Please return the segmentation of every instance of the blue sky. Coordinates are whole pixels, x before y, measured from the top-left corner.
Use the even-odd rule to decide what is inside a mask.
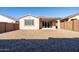
[[[14,18],[18,18],[24,15],[31,14],[35,16],[42,16],[55,17],[59,17],[64,18],[62,17],[68,16],[72,14],[79,13],[79,8],[77,7],[0,7],[0,13],[3,14],[14,17]]]

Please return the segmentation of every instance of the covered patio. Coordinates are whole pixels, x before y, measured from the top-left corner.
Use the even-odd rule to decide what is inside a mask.
[[[60,19],[56,18],[40,18],[40,29],[60,29]]]

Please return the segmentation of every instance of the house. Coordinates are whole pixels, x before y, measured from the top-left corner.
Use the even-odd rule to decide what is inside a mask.
[[[70,21],[75,20],[79,20],[79,13],[75,13],[77,14],[74,14],[64,17],[63,20]]]
[[[22,30],[39,30],[39,29],[49,29],[49,30],[60,29],[61,26],[63,26],[63,28],[66,28],[67,27],[67,28],[71,28],[72,29],[73,26],[72,24],[75,23],[75,24],[78,24],[78,21],[74,21],[73,23],[72,20],[79,20],[79,13],[75,14],[63,18],[62,20],[61,18],[56,18],[57,17],[33,16],[30,14],[29,15],[26,15],[19,18],[18,21],[14,21],[15,19],[11,17],[2,14],[0,14],[0,23],[8,22],[7,23],[15,23],[18,24],[17,27],[19,26],[19,29],[22,29]],[[68,21],[71,21],[71,22],[68,22]],[[61,25],[62,22],[63,24]],[[66,23],[65,21],[67,21]],[[65,22],[65,23],[64,22]],[[1,26],[2,26],[2,25]],[[67,25],[67,26],[66,25]]]
[[[14,18],[1,14],[0,15],[0,24],[2,22],[11,23],[15,23],[16,21],[15,22]]]
[[[19,22],[20,26],[18,27],[21,29],[30,30],[28,29],[33,30],[46,29],[60,29],[60,18],[49,17],[39,16],[25,15],[27,16],[24,16],[20,17]]]

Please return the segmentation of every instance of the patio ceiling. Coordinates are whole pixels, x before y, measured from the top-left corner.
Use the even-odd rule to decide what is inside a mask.
[[[40,18],[41,21],[57,21],[59,19],[57,18]]]

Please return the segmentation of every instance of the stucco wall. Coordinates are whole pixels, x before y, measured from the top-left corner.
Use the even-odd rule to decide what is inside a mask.
[[[79,21],[79,15],[76,16],[71,18],[70,17],[68,21],[71,21],[71,19],[78,19]]]
[[[20,27],[18,28],[23,29],[29,30],[30,29],[32,30],[35,29],[33,30],[37,29],[35,30],[39,29],[39,18],[38,18],[31,16],[28,16],[24,17],[19,20],[20,24]],[[25,26],[24,24],[24,20],[26,20],[27,19],[34,19],[34,25],[32,26]]]
[[[0,22],[4,22],[11,23],[15,23],[15,21],[14,20],[9,18],[2,15],[0,15]]]

